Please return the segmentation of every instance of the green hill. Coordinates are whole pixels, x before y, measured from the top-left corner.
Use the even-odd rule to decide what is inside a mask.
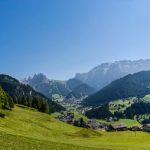
[[[39,110],[40,111],[48,113],[52,113],[52,112],[64,110],[64,108],[58,104],[54,102],[53,102],[41,93],[37,92],[32,88],[28,85],[23,84],[19,82],[19,81],[12,77],[7,75],[0,75],[0,85],[7,94],[13,99],[14,103],[17,103],[25,105],[31,107],[33,107]]]
[[[0,149],[8,150],[12,149],[19,150],[127,150],[125,149],[132,150],[149,150],[150,146],[149,141],[150,141],[150,137],[148,133],[140,132],[110,132],[96,131],[88,129],[79,128],[59,121],[55,119],[50,115],[38,112],[34,109],[31,109],[26,107],[22,108],[20,105],[15,107],[12,111],[4,110],[3,111],[7,116],[3,119],[0,118]]]
[[[138,96],[139,97],[143,97],[148,94],[150,94],[150,71],[145,71],[137,73],[136,73],[132,75],[128,75],[122,78],[112,82],[112,83],[107,86],[95,94],[92,95],[87,98],[83,101],[84,104],[89,105],[94,105],[98,106],[100,104],[109,102],[114,100],[127,98],[130,97],[134,97]]]
[[[95,107],[93,108],[87,111],[86,111],[85,115],[89,118],[106,119],[107,117],[107,120],[111,117],[119,119],[130,119],[135,120],[143,124],[150,123],[150,106],[149,95],[147,95],[143,98],[138,98],[134,97],[126,99],[113,101],[109,103],[100,105],[101,106]]]

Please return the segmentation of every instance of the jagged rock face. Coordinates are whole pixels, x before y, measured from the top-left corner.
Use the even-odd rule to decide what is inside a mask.
[[[23,82],[30,84],[28,85],[36,86],[40,83],[48,83],[49,81],[45,75],[41,73],[37,74],[36,74],[32,77],[28,77],[28,78],[23,80]]]
[[[40,92],[46,96],[50,98],[52,98],[52,96],[56,94],[60,95],[64,97],[70,97],[66,95],[70,95],[71,92],[73,96],[74,97],[78,98],[82,97],[82,95],[83,93],[88,96],[90,94],[94,92],[95,92],[95,90],[81,81],[77,79],[73,78],[66,81],[51,80],[46,77],[46,76],[41,73],[40,74],[36,74],[32,77],[27,78],[22,81],[23,83],[28,84],[33,87],[36,91]],[[76,90],[77,86],[80,89]],[[78,95],[78,97],[75,96]]]
[[[23,82],[30,85],[31,86],[37,91],[42,93],[46,96],[50,98],[51,98],[53,94],[59,94],[63,96],[67,95],[70,91],[70,90],[66,84],[65,82],[61,81],[53,80],[49,80],[44,74],[40,73],[39,74],[35,74],[33,77],[29,77],[29,78],[23,80]]]
[[[87,73],[79,74],[81,73],[76,74],[75,78],[80,80],[87,84],[88,84],[98,90],[104,87],[113,81],[120,78],[125,76],[129,74],[132,74],[137,72],[150,70],[150,59],[148,59],[146,60],[128,61],[117,61],[113,63],[105,63],[98,66],[93,69]]]

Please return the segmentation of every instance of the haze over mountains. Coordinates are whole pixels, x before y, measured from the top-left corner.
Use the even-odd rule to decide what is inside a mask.
[[[113,63],[104,63],[94,68],[87,73],[77,73],[75,77],[75,78],[80,80],[85,83],[93,87],[98,90],[99,90],[107,85],[113,81],[120,78],[125,76],[129,74],[132,74],[137,72],[150,70],[150,59],[146,59],[146,60],[141,59],[141,60],[132,61],[128,60],[121,61],[117,61]]]
[[[44,74],[40,73],[41,74],[36,74],[32,77],[30,77],[26,79],[23,80],[24,83],[28,84],[33,87],[33,88],[39,92],[43,93],[46,96],[50,98],[57,94],[63,96],[63,97],[72,98],[77,98],[79,99],[83,97],[84,98],[95,92],[94,88],[93,88],[79,80],[74,78],[66,81],[51,80],[47,78]]]
[[[83,98],[92,94],[97,91],[98,91],[109,84],[113,81],[117,79],[121,78],[129,74],[131,74],[142,71],[146,71],[150,70],[150,59],[143,59],[139,60],[133,61],[128,60],[118,61],[111,63],[104,63],[94,68],[87,73],[77,73],[74,78],[70,79],[66,81],[51,80],[47,78],[44,74],[40,73],[41,74],[36,74],[32,77],[28,77],[28,78],[23,80],[24,83],[28,84],[33,87],[37,91],[42,93],[46,96],[50,98],[52,98],[52,96],[56,94],[60,95],[69,99],[70,98],[83,99]]]

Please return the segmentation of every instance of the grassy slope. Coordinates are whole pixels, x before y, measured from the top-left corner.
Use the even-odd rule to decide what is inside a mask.
[[[74,112],[74,117],[77,118],[83,118],[86,123],[88,120],[89,119],[85,116],[77,112]]]
[[[133,102],[133,98],[129,98],[131,99],[121,100],[117,100],[109,103],[109,110],[113,113],[117,111],[118,111],[118,107],[119,109],[119,111],[123,111],[127,109],[129,107],[130,107]]]
[[[85,116],[77,112],[73,112],[74,116],[74,118],[78,119],[79,118],[83,118],[83,119],[86,123],[89,119]],[[60,115],[62,115],[58,112],[54,113],[51,115],[51,116],[55,118],[56,117]]]
[[[99,131],[95,131],[87,129],[78,128],[64,123],[54,119],[53,117],[46,114],[40,113],[34,110],[30,110],[25,108],[16,107],[12,112],[6,111],[5,112],[7,116],[4,120],[0,118],[0,149],[11,149],[28,150],[32,149],[49,150],[96,150],[100,149],[113,150],[143,150],[141,149],[150,150],[150,134],[141,132],[133,133],[135,132],[112,132],[108,133]]]
[[[141,124],[135,120],[127,119],[121,119],[118,121],[107,122],[104,120],[98,120],[98,122],[107,123],[108,124],[112,124],[123,123],[127,125],[128,127],[137,126],[141,126]]]

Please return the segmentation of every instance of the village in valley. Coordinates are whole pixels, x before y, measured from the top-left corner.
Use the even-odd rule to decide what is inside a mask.
[[[61,97],[61,101],[59,98],[59,95],[57,99],[54,100],[66,108],[66,111],[62,111],[59,115],[55,116],[55,118],[61,121],[71,125],[79,127],[92,129],[95,130],[99,130],[108,132],[119,131],[139,131],[150,132],[150,125],[148,122],[147,124],[145,123],[142,124],[140,123],[137,125],[134,124],[130,126],[128,126],[128,124],[120,121],[120,118],[116,117],[110,117],[106,118],[103,120],[98,120],[94,118],[90,119],[85,116],[85,112],[92,109],[92,107],[90,106],[86,106],[86,107],[82,105],[81,101],[83,100],[79,99],[72,98],[68,100]],[[145,100],[143,99],[134,97],[130,97],[132,98],[125,99],[121,101],[121,105],[117,100],[117,103],[113,102],[109,104],[111,108],[112,107],[116,107],[116,108],[124,106],[124,103],[130,105],[133,103],[137,103]],[[77,118],[76,115],[77,112],[79,114]]]
[[[128,127],[127,124],[123,123],[116,123],[119,119],[115,117],[114,118],[110,117],[111,118],[106,118],[105,123],[95,119],[89,119],[85,120],[83,117],[77,118],[74,116],[74,113],[67,111],[63,112],[62,112],[57,116],[55,118],[61,121],[71,125],[79,127],[92,129],[95,130],[99,130],[108,132],[119,131],[139,131],[150,132],[150,124],[146,124],[134,126]],[[114,123],[111,123],[112,122]]]

